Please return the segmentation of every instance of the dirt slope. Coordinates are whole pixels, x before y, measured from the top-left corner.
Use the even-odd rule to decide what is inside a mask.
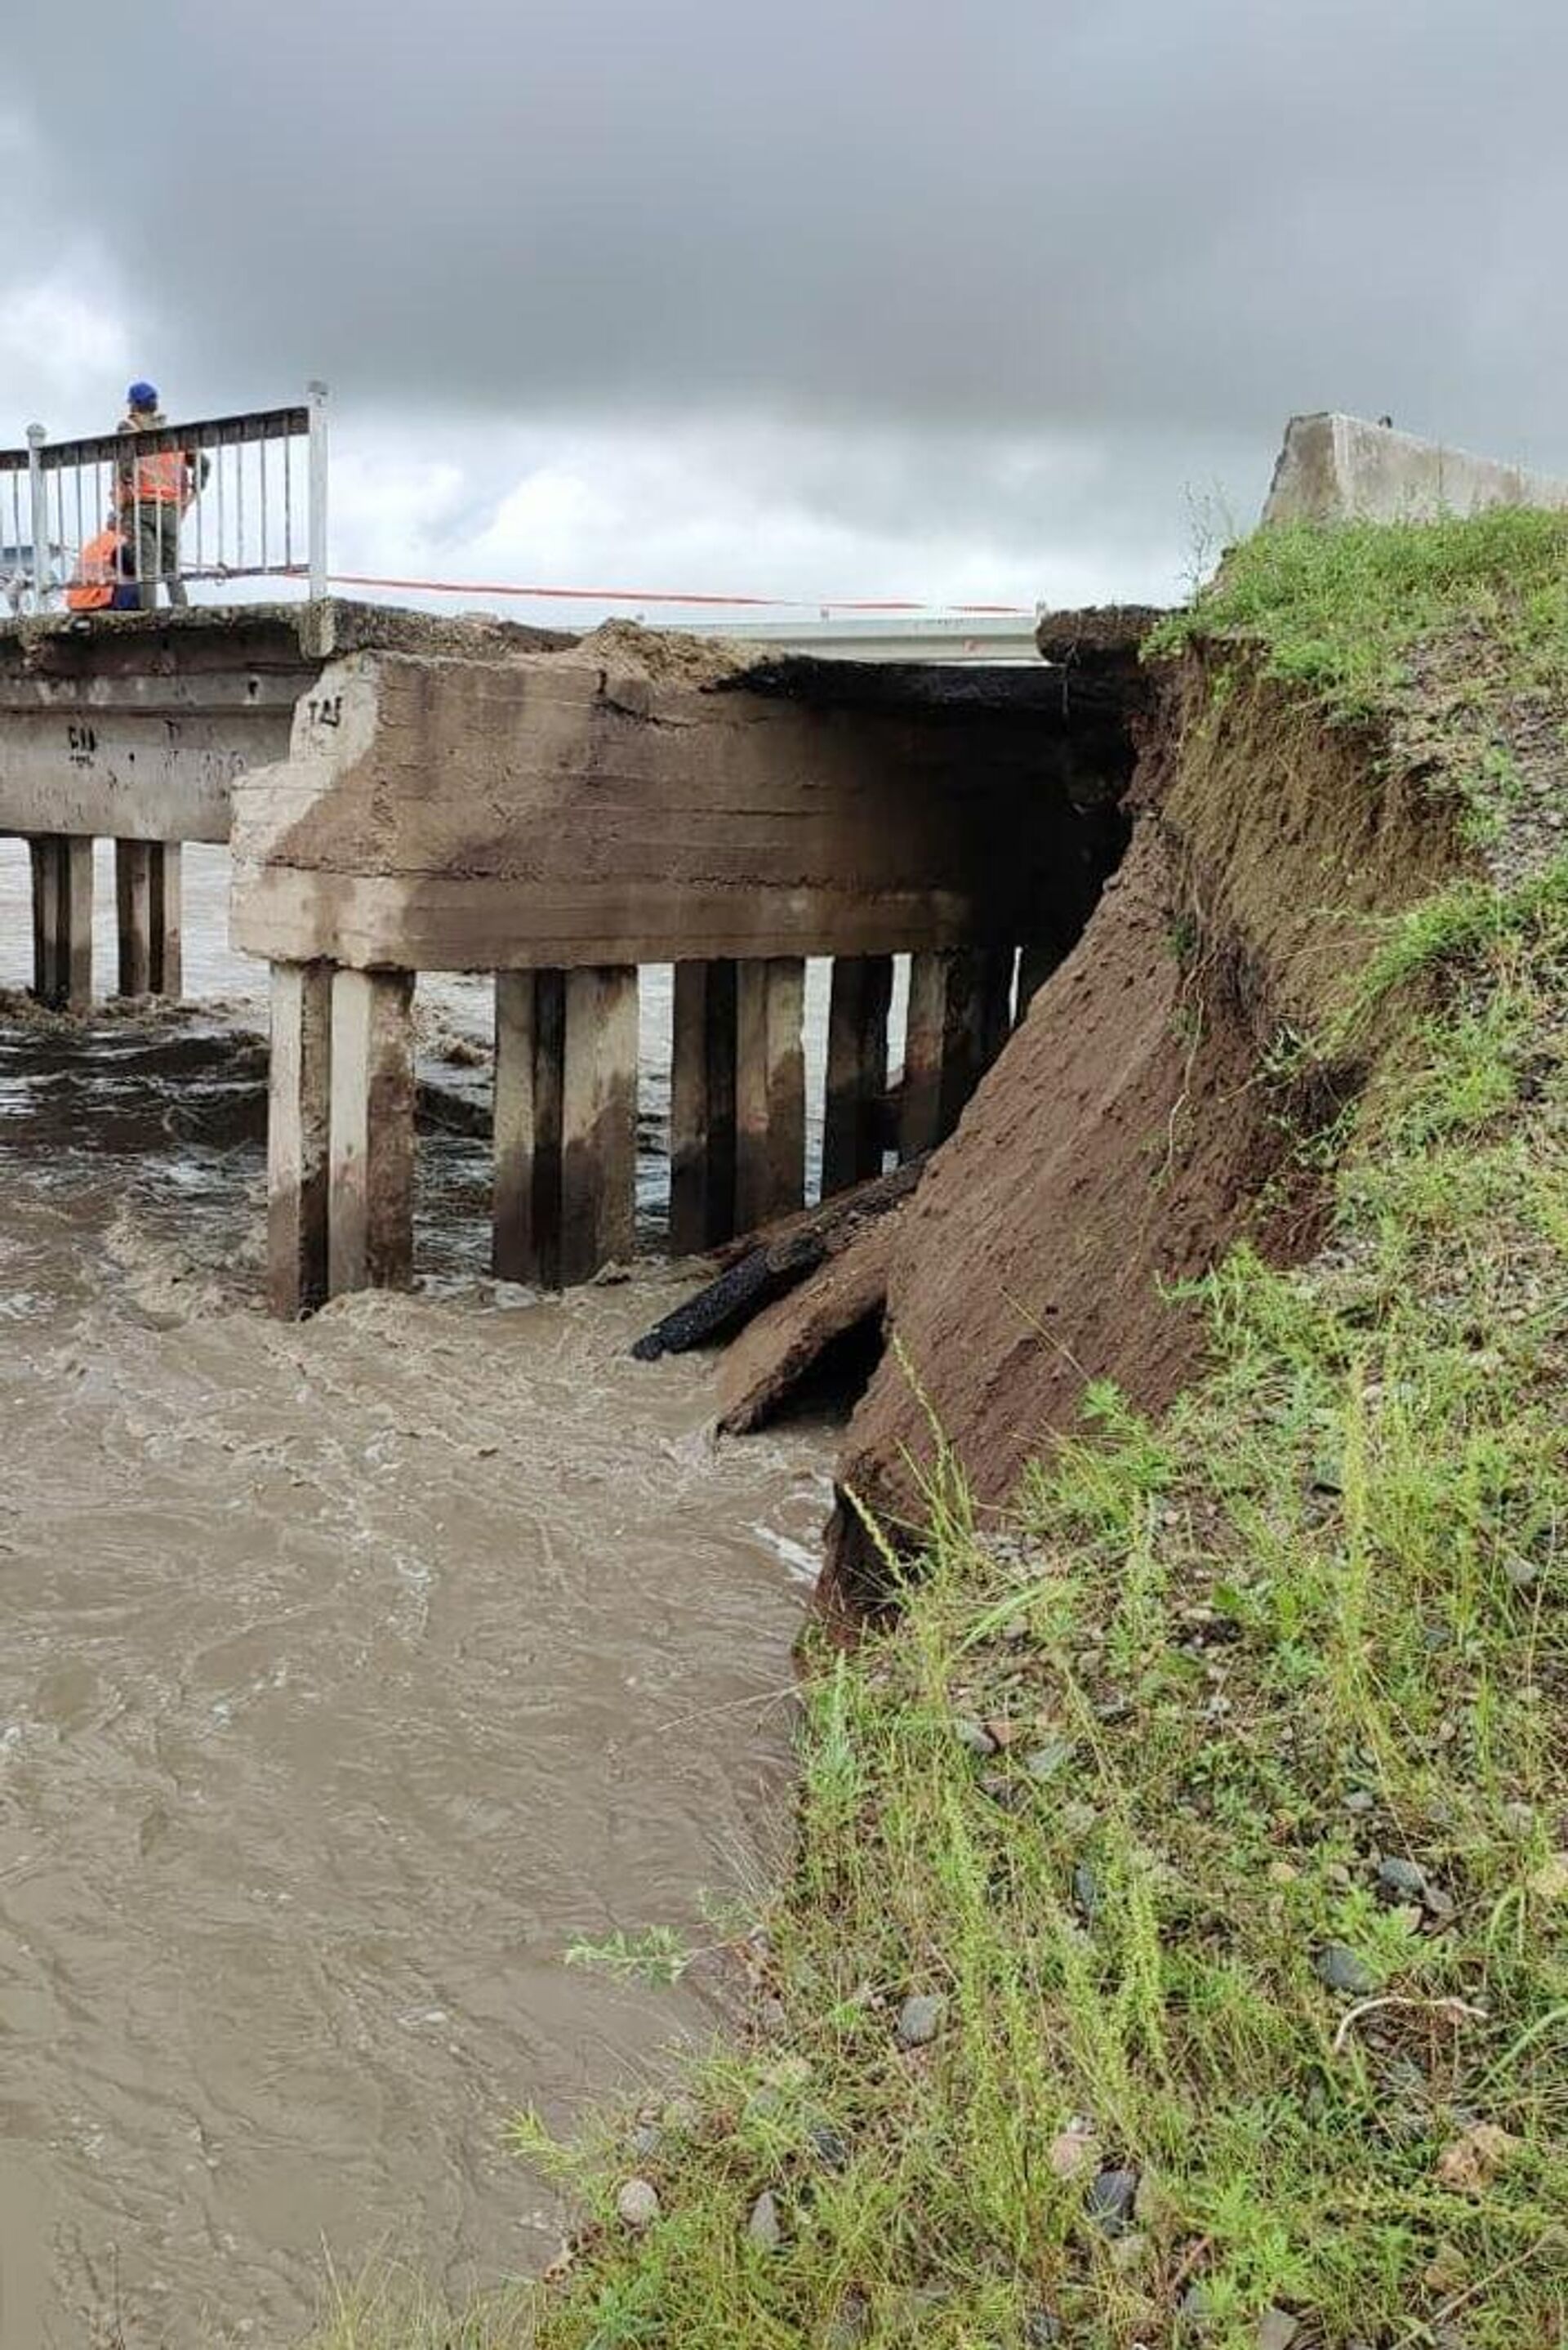
[[[887,1275],[889,1347],[854,1416],[841,1464],[841,1484],[903,1534],[919,1534],[922,1479],[935,1455],[934,1414],[982,1504],[1002,1505],[1043,1441],[1076,1422],[1086,1385],[1110,1378],[1142,1409],[1158,1410],[1193,1373],[1202,1340],[1199,1314],[1164,1293],[1208,1271],[1243,1231],[1279,1259],[1309,1246],[1318,1229],[1303,1175],[1287,1169],[1303,1105],[1285,1101],[1265,1071],[1271,1043],[1322,1009],[1366,948],[1366,916],[1429,889],[1458,858],[1452,831],[1388,745],[1281,718],[1277,691],[1256,684],[1214,698],[1197,667],[1173,682],[1148,733],[1132,796],[1138,816],[1131,848],[1075,951],[1041,993],[899,1222]],[[841,1499],[829,1538],[828,1599],[862,1596],[876,1569],[856,1513]]]

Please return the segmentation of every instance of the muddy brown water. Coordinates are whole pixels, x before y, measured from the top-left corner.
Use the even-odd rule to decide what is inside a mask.
[[[327,2251],[341,2270],[384,2247],[453,2290],[535,2266],[556,2249],[560,2215],[503,2145],[507,2114],[528,2103],[562,2124],[589,2099],[666,2079],[672,2043],[715,2028],[715,1990],[703,1969],[670,1991],[623,1986],[565,1960],[574,1941],[663,1924],[699,1946],[719,1938],[712,1905],[754,1895],[788,1847],[791,1644],[805,1604],[826,1497],[829,1431],[813,1426],[720,1450],[710,1440],[711,1371],[694,1361],[635,1366],[626,1344],[680,1293],[668,1273],[546,1302],[483,1281],[484,1146],[452,1136],[421,1145],[421,1295],[347,1300],[303,1328],[270,1325],[258,1312],[263,1165],[254,973],[223,949],[222,856],[188,858],[188,1013],[37,1026],[14,998],[0,1013],[0,1383],[7,1469],[0,1494],[0,2350],[93,2343],[117,2320],[130,2346],[293,2342],[317,2303]],[[28,932],[21,859],[0,844],[0,987],[23,984]],[[433,1035],[461,1030],[481,997],[460,987],[426,1007]]]

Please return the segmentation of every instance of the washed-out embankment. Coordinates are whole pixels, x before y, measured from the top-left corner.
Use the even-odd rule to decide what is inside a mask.
[[[1044,987],[911,1197],[756,1322],[732,1347],[723,1376],[723,1409],[732,1427],[759,1425],[830,1348],[881,1344],[843,1446],[822,1599],[852,1614],[885,1585],[877,1536],[918,1547],[942,1454],[956,1461],[981,1509],[1005,1508],[1029,1460],[1077,1422],[1090,1385],[1110,1380],[1137,1409],[1159,1411],[1195,1372],[1204,1344],[1201,1309],[1182,1293],[1244,1234],[1275,1262],[1307,1251],[1321,1232],[1317,1190],[1299,1160],[1303,1132],[1337,1114],[1355,1071],[1293,1083],[1285,1066],[1290,1041],[1317,1028],[1367,946],[1367,919],[1426,896],[1459,859],[1454,833],[1371,730],[1333,725],[1227,654],[1194,653],[1140,681],[1128,659],[1152,616],[1102,614],[1045,623],[1044,643],[1120,672],[1140,757],[1127,801],[1129,845],[1078,943]]]

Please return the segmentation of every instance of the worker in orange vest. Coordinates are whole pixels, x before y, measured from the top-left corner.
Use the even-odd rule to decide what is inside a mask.
[[[81,549],[74,573],[65,591],[65,603],[68,610],[78,612],[109,609],[124,611],[140,608],[140,591],[130,573],[130,550],[116,512],[110,511],[104,529]]]
[[[199,474],[196,456],[188,450],[175,449],[140,454],[130,452],[119,462],[117,477],[117,504],[121,526],[132,550],[141,609],[154,608],[158,581],[163,580],[171,607],[185,608],[189,599],[179,572],[181,519],[207,477],[208,460],[202,458]],[[140,379],[129,387],[127,413],[119,429],[124,433],[164,429],[157,388]]]

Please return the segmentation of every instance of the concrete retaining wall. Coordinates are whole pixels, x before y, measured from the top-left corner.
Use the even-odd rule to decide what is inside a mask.
[[[1348,415],[1326,412],[1291,419],[1262,521],[1430,521],[1448,515],[1465,515],[1500,505],[1568,507],[1568,482],[1477,456]]]

